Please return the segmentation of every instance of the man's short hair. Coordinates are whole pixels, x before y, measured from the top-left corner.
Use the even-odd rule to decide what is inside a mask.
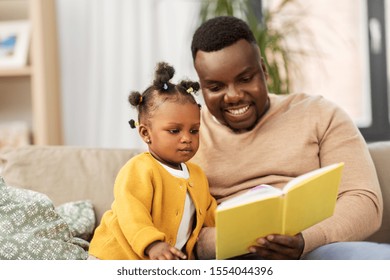
[[[247,23],[240,19],[232,16],[221,16],[210,19],[202,24],[195,32],[193,36],[191,48],[192,54],[194,61],[198,50],[208,52],[217,51],[229,46],[233,44],[242,39],[246,40],[251,43],[256,44],[256,40],[254,36]]]

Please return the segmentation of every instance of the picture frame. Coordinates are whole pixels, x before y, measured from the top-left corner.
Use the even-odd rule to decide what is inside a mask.
[[[27,65],[28,54],[30,42],[30,31],[31,27],[29,22],[26,20],[19,20],[17,21],[0,21],[0,69],[11,68],[18,68],[23,67]]]

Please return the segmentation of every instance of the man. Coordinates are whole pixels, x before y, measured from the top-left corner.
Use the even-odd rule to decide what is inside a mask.
[[[273,259],[325,259],[390,258],[390,246],[364,242],[327,244],[343,241],[363,240],[374,232],[380,227],[383,209],[381,193],[374,166],[364,140],[359,131],[347,114],[334,104],[321,97],[302,94],[278,95],[268,93],[266,84],[267,72],[255,39],[247,24],[241,20],[233,17],[217,17],[206,22],[197,29],[194,35],[191,48],[195,68],[199,77],[202,91],[207,108],[202,109],[202,118],[200,148],[195,159],[205,171],[209,181],[212,194],[219,202],[260,184],[269,184],[281,188],[291,179],[309,171],[337,162],[344,162],[345,166],[334,216],[294,236],[274,235],[259,238],[256,245],[247,249],[253,254],[250,258]],[[215,228],[205,228],[200,236],[197,249],[199,258],[215,258]],[[345,250],[347,245],[359,250]]]

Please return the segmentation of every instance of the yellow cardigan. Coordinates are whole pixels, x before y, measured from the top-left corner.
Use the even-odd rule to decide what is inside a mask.
[[[114,201],[110,210],[103,215],[101,223],[97,228],[90,244],[89,253],[94,256],[101,259],[149,259],[144,253],[147,246],[157,240],[164,241],[174,246],[176,242],[176,237],[182,217],[186,193],[188,191],[195,206],[196,216],[194,228],[190,236],[185,249],[188,259],[193,258],[193,249],[202,226],[214,226],[216,202],[209,192],[208,181],[202,170],[197,165],[187,162],[190,177],[186,179],[178,178],[173,176],[147,152],[145,152],[132,158],[122,167],[117,176],[114,187]]]

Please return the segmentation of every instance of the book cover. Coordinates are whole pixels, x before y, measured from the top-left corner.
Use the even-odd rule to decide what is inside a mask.
[[[216,259],[224,259],[248,253],[248,247],[255,244],[255,239],[271,234],[277,234],[294,235],[315,224],[333,215],[344,163],[336,163],[304,174],[293,179],[285,185],[282,190],[268,185],[260,185],[244,193],[223,202],[217,207],[216,216]]]

